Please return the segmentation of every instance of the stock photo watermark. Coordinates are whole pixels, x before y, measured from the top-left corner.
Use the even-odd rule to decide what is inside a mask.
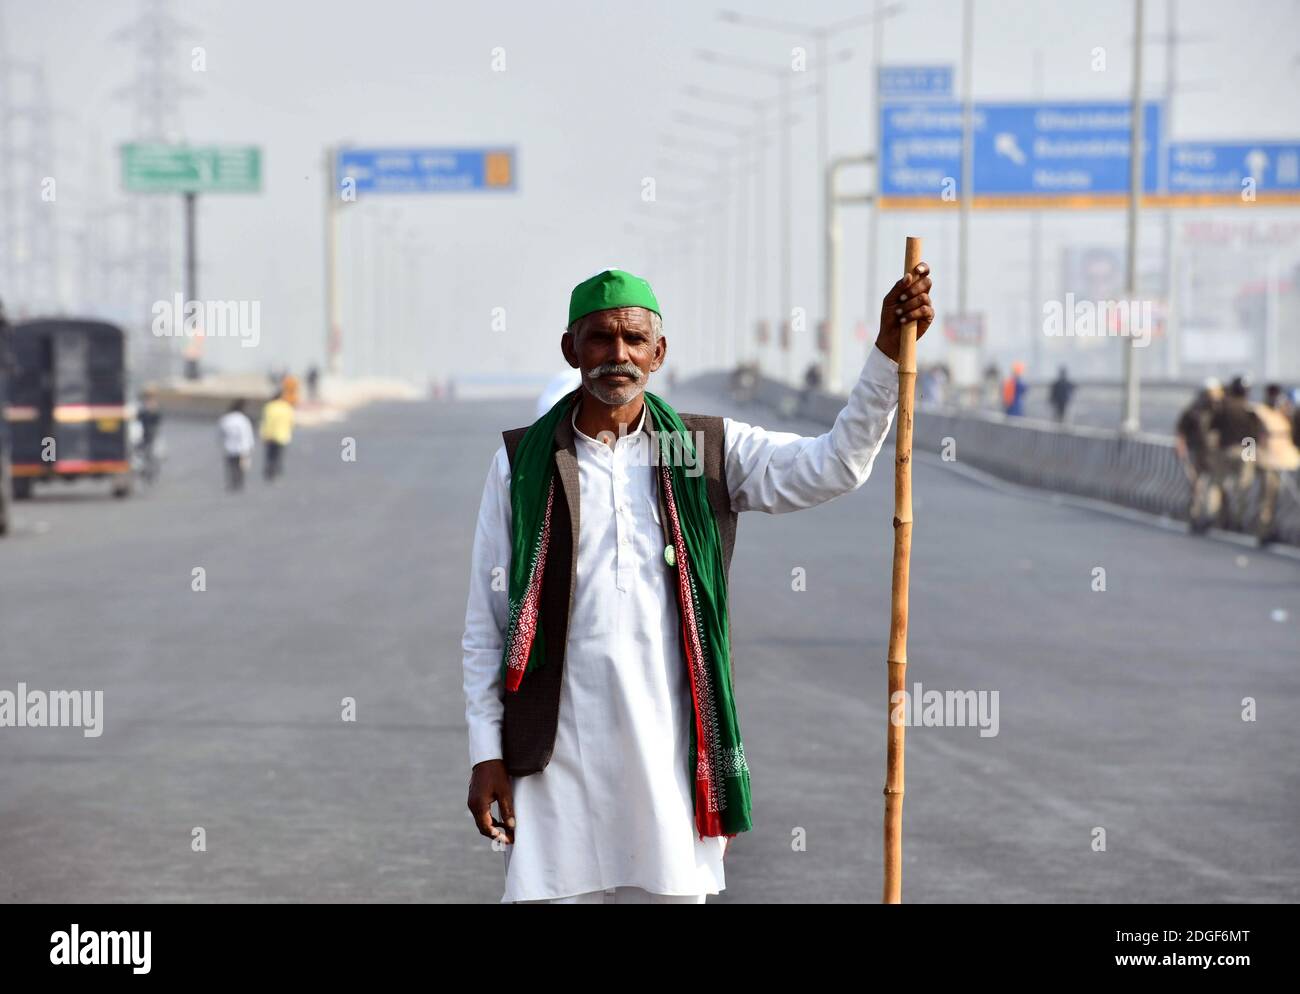
[[[18,682],[16,691],[0,690],[0,727],[31,728],[41,727],[58,728],[82,728],[84,737],[99,737],[103,731],[103,690],[53,691],[29,690],[26,683]]]
[[[256,347],[260,341],[260,300],[185,300],[183,294],[177,293],[169,300],[156,300],[151,308],[152,319],[151,330],[155,337],[194,337],[239,338],[242,347]]]
[[[1081,338],[1122,337],[1132,338],[1135,349],[1149,346],[1154,331],[1153,308],[1150,300],[1101,300],[1079,299],[1072,293],[1067,293],[1063,301],[1055,300],[1046,301],[1043,306],[1043,333],[1048,337],[1077,337]]]
[[[980,737],[996,737],[999,730],[999,691],[925,690],[921,683],[917,681],[910,692],[906,689],[894,692],[891,696],[890,722],[895,725],[923,727],[978,727]]]
[[[703,473],[703,431],[679,432],[675,430],[664,431],[648,428],[644,432],[649,438],[650,445],[635,447],[629,456],[629,465],[672,466],[681,466],[688,477],[697,477]],[[626,424],[621,423],[617,433],[607,430],[602,431],[596,436],[598,441],[611,445],[615,440],[630,437]]]
[[[151,969],[151,931],[132,930],[128,931],[89,930],[82,932],[78,923],[73,923],[67,931],[54,931],[50,937],[51,947],[49,959],[52,965],[85,966],[130,966],[133,973],[139,975],[148,974]]]

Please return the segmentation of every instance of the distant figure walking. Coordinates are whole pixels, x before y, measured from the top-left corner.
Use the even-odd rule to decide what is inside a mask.
[[[989,407],[1004,407],[1000,402],[1001,379],[998,365],[994,362],[990,362],[985,368],[982,375],[982,385],[983,397],[981,403]]]
[[[145,482],[152,483],[157,479],[159,458],[159,438],[162,416],[156,393],[151,389],[146,389],[140,393],[137,418],[140,428],[140,437],[136,448],[139,459],[140,473]]]
[[[308,370],[306,374],[306,382],[308,397],[311,403],[317,402],[319,395],[319,368],[313,364]]]
[[[1291,412],[1292,430],[1292,438],[1294,443],[1300,448],[1300,387],[1292,389],[1291,401],[1292,413]]]
[[[733,370],[730,379],[730,386],[733,402],[740,404],[750,403],[754,396],[759,380],[759,371],[758,362],[739,362]]]
[[[1234,530],[1241,530],[1243,526],[1245,501],[1254,481],[1256,449],[1261,430],[1260,422],[1249,401],[1249,385],[1243,376],[1232,380],[1211,421],[1211,429],[1218,434],[1218,452],[1216,462],[1216,483],[1223,493],[1223,504],[1220,510],[1221,525]]]
[[[1300,452],[1292,439],[1292,426],[1286,398],[1279,384],[1271,384],[1266,387],[1264,402],[1253,409],[1262,429],[1258,444],[1258,462],[1260,478],[1259,506],[1256,522],[1256,537],[1261,548],[1276,541],[1275,522],[1276,507],[1281,486],[1281,474],[1300,468]]]
[[[819,364],[815,362],[809,364],[804,375],[804,385],[799,397],[797,412],[802,415],[805,410],[810,399],[821,389],[823,381],[822,372]]]
[[[294,422],[294,408],[282,394],[278,394],[263,407],[260,433],[265,446],[264,479],[270,483],[282,474],[284,452],[291,440]]]
[[[1060,366],[1057,379],[1053,381],[1050,390],[1050,401],[1054,414],[1055,420],[1059,423],[1065,423],[1069,405],[1076,388],[1076,384],[1069,380],[1066,366]]]
[[[932,403],[943,404],[947,399],[947,390],[950,380],[950,376],[947,366],[943,363],[935,363],[922,370],[918,384],[921,400]]]
[[[250,465],[255,441],[252,423],[244,411],[244,400],[238,399],[233,401],[229,409],[218,421],[218,432],[223,454],[226,474],[226,489],[231,492],[242,490],[246,473]]]
[[[1222,387],[1216,379],[1208,380],[1189,406],[1182,411],[1175,427],[1175,449],[1191,482],[1191,495],[1188,513],[1189,530],[1193,534],[1203,534],[1218,516],[1222,494],[1217,484],[1216,473],[1217,440],[1211,429],[1211,423],[1223,395]]]
[[[300,401],[300,387],[298,378],[291,373],[286,371],[278,387],[278,396],[282,398],[290,405],[297,406]]]
[[[1004,413],[1010,416],[1024,416],[1024,398],[1029,389],[1023,380],[1024,364],[1018,361],[1013,363],[1011,375],[1004,381],[1002,389],[1002,400]]]

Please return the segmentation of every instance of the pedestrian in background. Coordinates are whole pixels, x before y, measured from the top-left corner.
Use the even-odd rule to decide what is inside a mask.
[[[806,369],[803,380],[803,388],[799,397],[797,411],[799,415],[803,414],[809,401],[822,388],[822,372],[820,366],[817,362],[812,362]]]
[[[136,416],[141,430],[137,448],[140,459],[140,471],[143,478],[151,484],[157,477],[159,454],[159,435],[162,416],[156,393],[152,388],[147,388],[139,393],[139,403]]]
[[[298,378],[291,373],[286,371],[281,380],[278,389],[278,395],[291,406],[297,406],[300,401],[300,386]]]
[[[227,490],[231,492],[242,490],[245,475],[249,468],[255,441],[252,423],[244,411],[244,400],[236,399],[218,422],[218,432],[224,458]]]
[[[1064,424],[1069,404],[1077,385],[1069,380],[1067,369],[1063,364],[1059,369],[1057,380],[1052,383],[1050,391],[1050,401],[1056,422]]]
[[[1000,402],[1001,379],[999,368],[996,362],[990,362],[985,368],[982,375],[982,388],[983,394],[982,403],[990,407],[1004,407]]]
[[[1211,430],[1211,422],[1223,395],[1221,384],[1215,379],[1209,379],[1190,404],[1180,415],[1175,427],[1175,449],[1188,475],[1191,486],[1191,497],[1188,512],[1189,531],[1193,534],[1204,534],[1219,514],[1222,494],[1217,484],[1215,461],[1217,453],[1217,438]]]
[[[1221,524],[1230,529],[1241,530],[1244,522],[1244,501],[1254,482],[1256,448],[1257,442],[1261,433],[1260,423],[1249,401],[1249,384],[1244,377],[1238,376],[1232,380],[1223,399],[1211,419],[1211,430],[1217,433],[1216,484],[1222,493],[1222,504],[1219,515]]]
[[[1024,416],[1024,398],[1029,389],[1023,378],[1024,366],[1023,362],[1015,361],[1012,366],[1012,373],[1003,384],[1002,391],[1003,411],[1009,416]]]
[[[1265,391],[1264,402],[1254,408],[1254,413],[1260,424],[1261,434],[1257,441],[1257,449],[1260,483],[1259,503],[1256,524],[1256,537],[1261,548],[1276,540],[1275,515],[1283,472],[1294,472],[1300,465],[1300,452],[1294,442],[1286,397],[1279,384],[1269,384]]]
[[[269,482],[275,480],[282,472],[284,452],[291,440],[294,421],[294,408],[282,394],[278,394],[264,406],[262,414],[260,433],[265,446],[264,479]]]
[[[1300,447],[1300,386],[1291,390],[1291,409],[1292,439],[1294,444]]]
[[[948,397],[947,393],[948,387],[951,382],[951,373],[946,363],[937,363],[932,367],[932,374],[931,387],[932,393],[929,399],[935,403],[943,404],[947,402]]]

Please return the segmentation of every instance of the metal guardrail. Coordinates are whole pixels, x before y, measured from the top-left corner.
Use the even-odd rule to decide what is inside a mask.
[[[1023,485],[1101,500],[1186,522],[1191,495],[1191,484],[1174,448],[1172,437],[1143,432],[1126,435],[1110,429],[1071,425],[945,405],[923,404],[917,407],[914,448],[943,456],[947,448],[957,462]],[[830,426],[845,403],[845,398],[816,391],[804,398],[798,390],[763,377],[753,392],[757,403]],[[1300,546],[1300,498],[1293,473],[1279,495],[1276,524],[1279,541]],[[1242,511],[1245,529],[1252,530],[1257,516],[1260,473]],[[708,377],[710,390],[727,391],[726,378]]]

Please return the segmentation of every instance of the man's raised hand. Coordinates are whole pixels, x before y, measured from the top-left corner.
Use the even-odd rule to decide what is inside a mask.
[[[922,262],[896,283],[883,300],[879,330],[876,346],[893,361],[897,362],[901,343],[901,327],[911,321],[917,321],[917,340],[921,338],[934,319],[935,313],[929,295],[932,284],[928,264]]]

